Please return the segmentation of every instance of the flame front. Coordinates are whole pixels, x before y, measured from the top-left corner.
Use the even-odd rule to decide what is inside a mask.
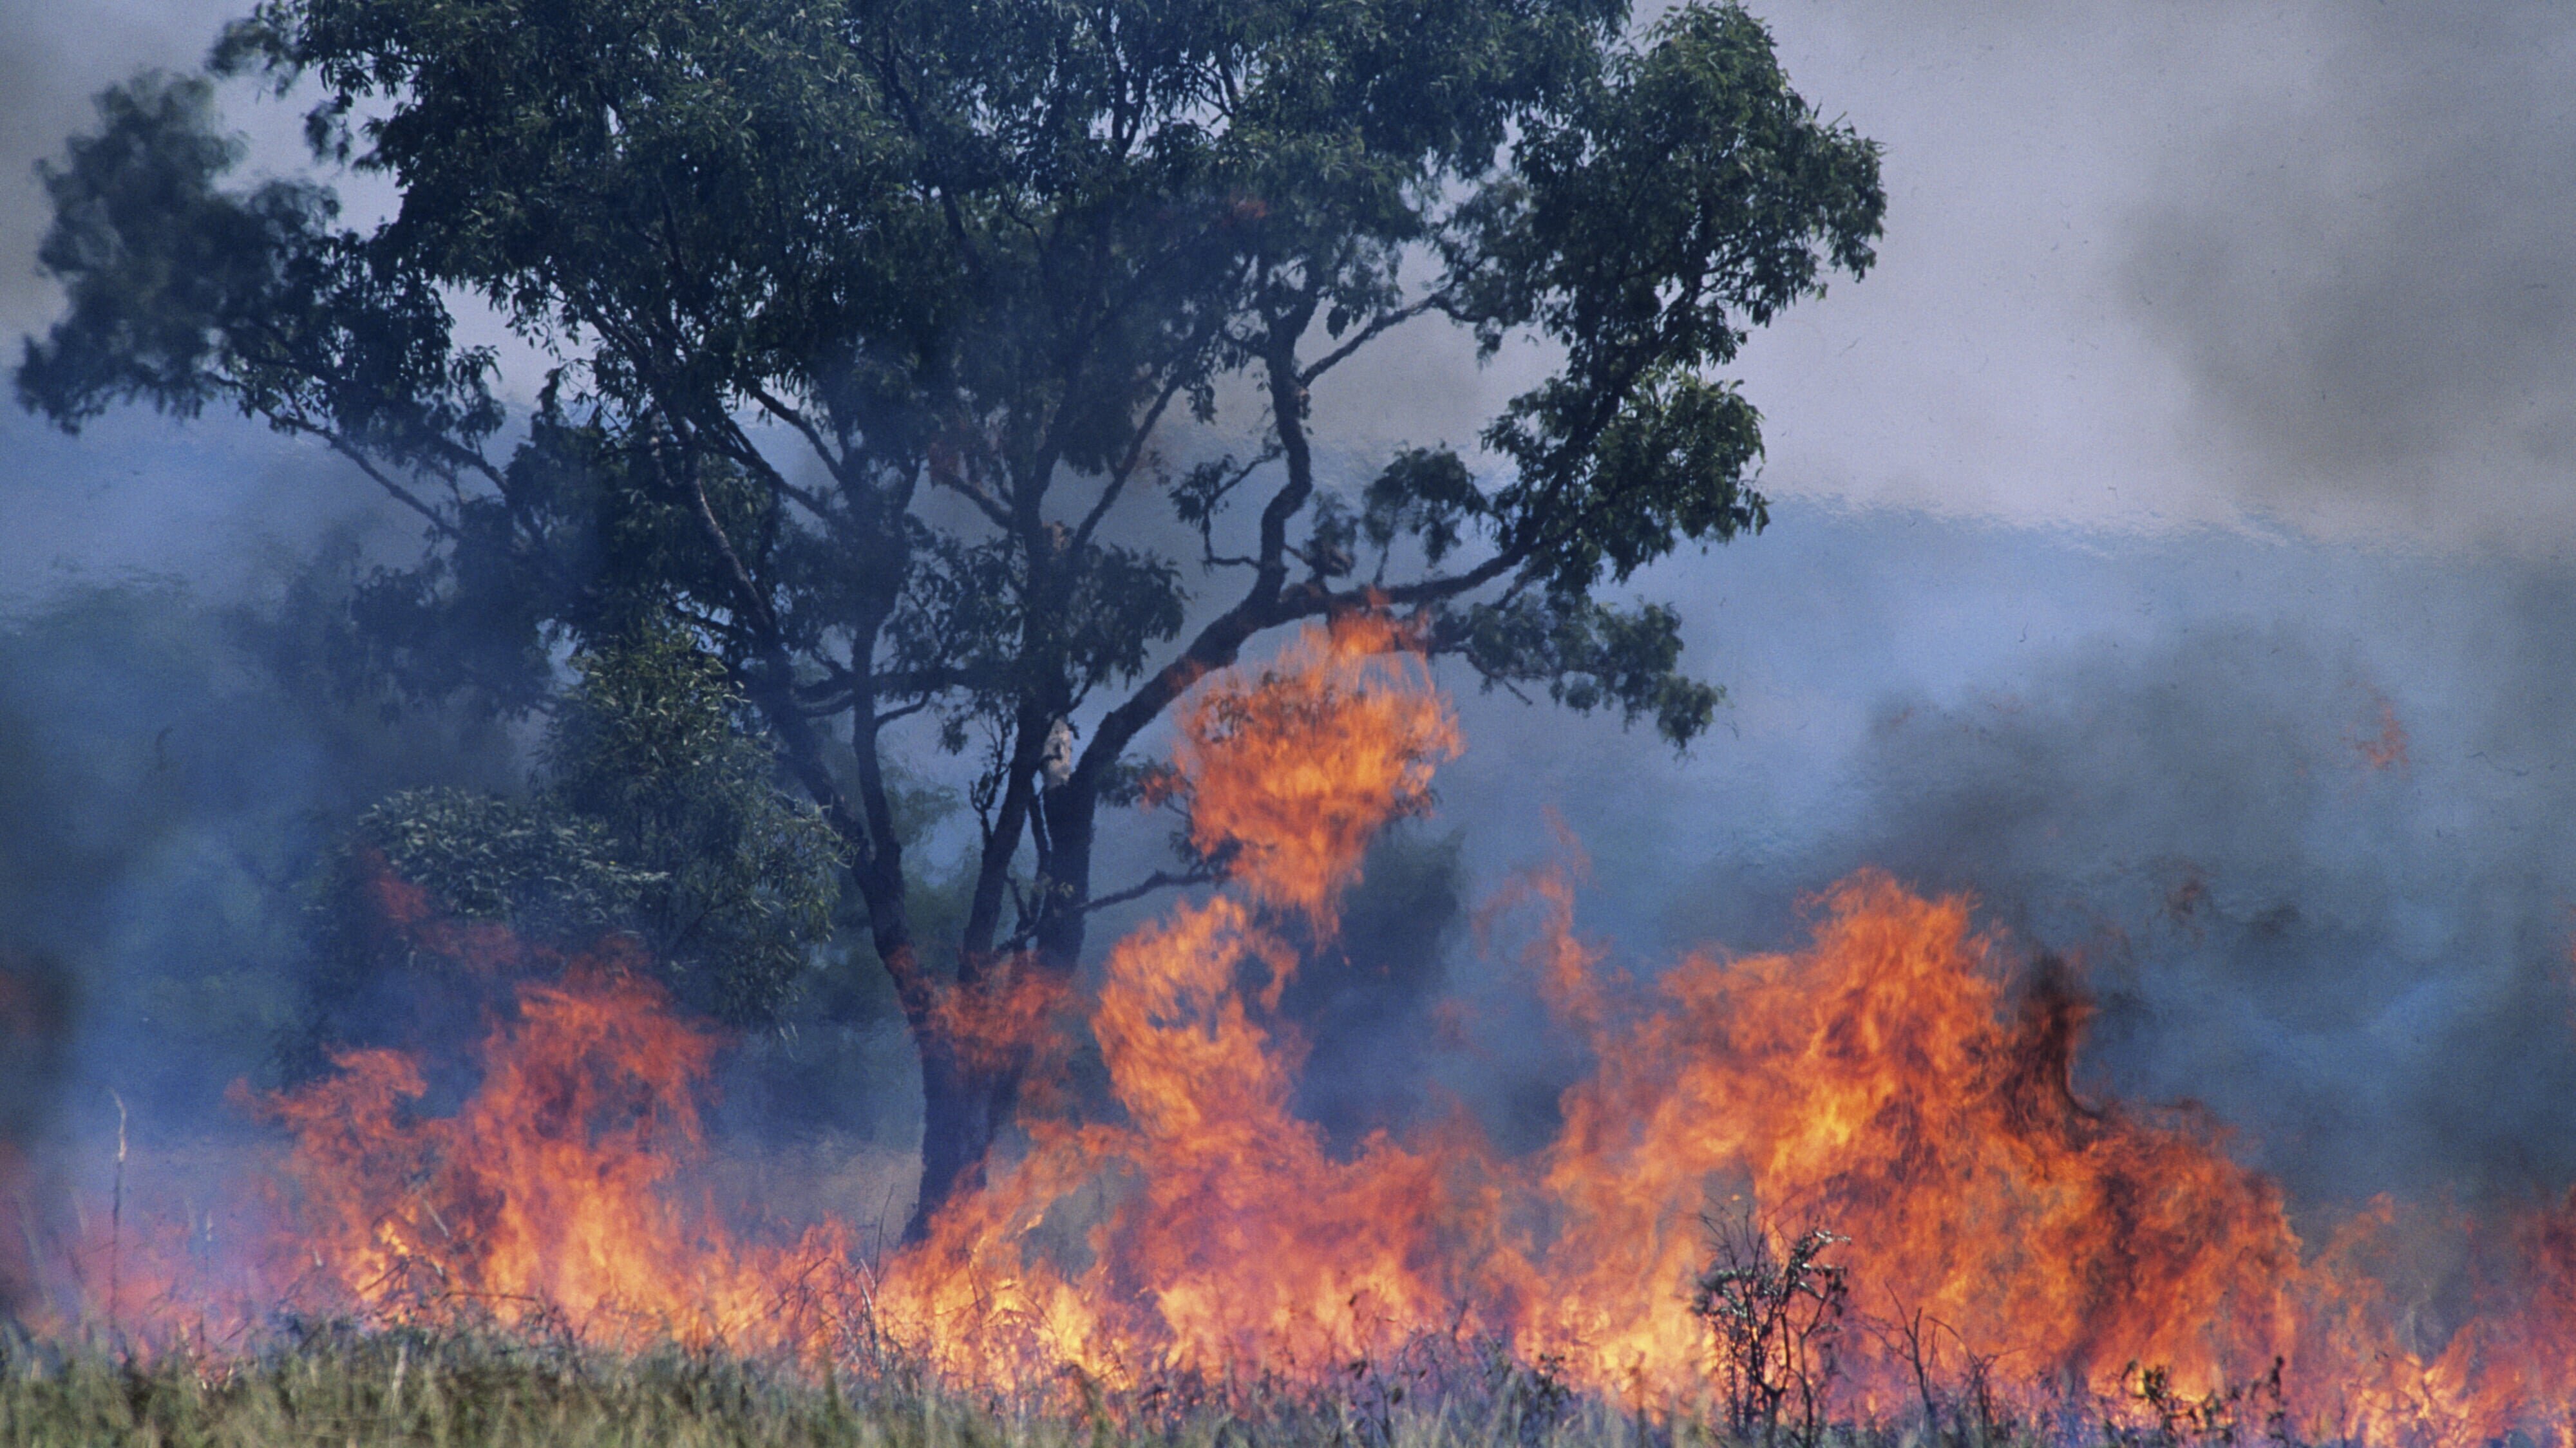
[[[558,982],[521,984],[512,1020],[494,1022],[474,1056],[481,1080],[452,1115],[422,1112],[429,1086],[413,1056],[384,1049],[340,1054],[336,1074],[300,1089],[249,1101],[252,1111],[285,1129],[289,1142],[265,1172],[189,1231],[149,1222],[133,1241],[93,1242],[85,1257],[120,1278],[105,1315],[145,1340],[238,1341],[279,1314],[347,1316],[374,1323],[573,1331],[585,1341],[632,1351],[663,1343],[809,1355],[828,1346],[830,1293],[851,1288],[852,1242],[845,1227],[826,1223],[790,1243],[756,1246],[737,1240],[711,1208],[689,1210],[678,1185],[706,1157],[697,1102],[719,1042],[674,1014],[660,988],[606,960],[582,959]]]
[[[1976,929],[1967,900],[1924,898],[1866,871],[1821,896],[1806,949],[1744,958],[1696,954],[1644,984],[1610,970],[1573,927],[1574,860],[1516,883],[1491,917],[1524,928],[1531,984],[1594,1057],[1549,1147],[1515,1157],[1491,1147],[1464,1113],[1403,1139],[1379,1132],[1340,1154],[1291,1108],[1303,1051],[1274,1011],[1301,941],[1325,936],[1375,834],[1426,799],[1432,769],[1459,748],[1454,717],[1400,628],[1369,619],[1304,635],[1266,669],[1210,679],[1181,712],[1171,788],[1189,804],[1192,845],[1231,879],[1113,946],[1087,1017],[1118,1109],[1087,1115],[1037,1081],[1020,1145],[910,1249],[870,1261],[846,1224],[755,1242],[683,1190],[708,1153],[696,1105],[719,1045],[613,960],[526,985],[481,1046],[478,1084],[452,1114],[427,1114],[421,1063],[387,1050],[346,1055],[333,1078],[255,1104],[290,1140],[236,1233],[254,1252],[209,1253],[200,1230],[151,1226],[114,1245],[122,1285],[103,1303],[96,1247],[85,1258],[91,1310],[149,1331],[237,1331],[279,1306],[318,1305],[379,1320],[543,1322],[616,1347],[673,1339],[817,1359],[895,1344],[956,1382],[1042,1389],[1070,1365],[1105,1385],[1268,1378],[1313,1382],[1430,1339],[1481,1342],[1640,1406],[1690,1410],[1708,1394],[1710,1342],[1689,1295],[1710,1254],[1707,1215],[1742,1210],[1788,1231],[1828,1228],[1851,1289],[1834,1409],[1860,1418],[1902,1415],[1936,1374],[1984,1376],[2027,1411],[2078,1400],[2103,1413],[2151,1414],[2278,1384],[2277,1410],[2301,1433],[2390,1444],[2479,1442],[2515,1430],[2567,1444],[2576,1400],[2576,1205],[2475,1232],[2477,1311],[2429,1357],[2401,1333],[2400,1295],[2379,1270],[2423,1216],[2382,1202],[2317,1245],[2300,1240],[2276,1185],[2230,1158],[2221,1129],[2198,1114],[2085,1099],[2071,1076],[2088,1009],[2072,971]]]

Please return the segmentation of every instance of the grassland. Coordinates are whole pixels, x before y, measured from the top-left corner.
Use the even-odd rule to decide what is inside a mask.
[[[147,1361],[102,1349],[15,1340],[0,1350],[0,1445],[153,1445],[157,1448],[367,1448],[371,1445],[455,1445],[459,1448],[604,1448],[858,1445],[862,1448],[1471,1448],[1671,1448],[1695,1435],[1573,1400],[1526,1376],[1495,1378],[1478,1391],[1407,1395],[1402,1384],[1356,1378],[1328,1395],[1243,1392],[1185,1400],[1173,1395],[1085,1410],[1080,1388],[1046,1408],[970,1400],[902,1382],[824,1380],[706,1355],[606,1356],[555,1343],[498,1337],[316,1332],[289,1338],[260,1355],[217,1363],[167,1355]]]

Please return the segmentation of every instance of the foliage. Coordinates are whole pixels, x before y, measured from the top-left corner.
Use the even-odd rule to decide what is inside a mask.
[[[812,807],[781,793],[771,750],[736,726],[742,707],[719,663],[670,633],[651,633],[576,663],[581,678],[555,715],[545,748],[548,802],[597,827],[637,869],[634,907],[648,947],[689,999],[734,1024],[774,1019],[800,980],[809,948],[829,936],[842,862],[841,843]]]
[[[1093,890],[1098,810],[1132,795],[1134,741],[1190,686],[1277,628],[1357,610],[1412,613],[1409,637],[1502,685],[1652,723],[1678,745],[1707,728],[1718,696],[1683,673],[1675,616],[1602,596],[1675,549],[1761,528],[1758,414],[1719,372],[1779,309],[1871,264],[1883,206],[1875,148],[1792,91],[1759,24],[1727,0],[1694,0],[1637,32],[1622,0],[976,0],[266,0],[217,47],[216,70],[306,97],[314,159],[389,182],[400,206],[381,226],[351,227],[316,180],[233,184],[207,80],[144,76],[101,97],[99,127],[43,173],[55,216],[41,256],[70,305],[15,374],[21,401],[69,428],[126,399],[185,415],[225,405],[335,449],[419,518],[431,546],[419,566],[379,573],[352,604],[377,666],[428,697],[470,691],[505,712],[543,706],[562,653],[599,654],[641,628],[677,630],[721,663],[846,849],[871,936],[922,1047],[933,1121],[925,1209],[970,1168],[1010,1109],[1018,1072],[946,1038],[941,993],[1077,965]],[[1562,363],[1489,423],[1482,470],[1443,448],[1399,450],[1371,482],[1318,474],[1318,381],[1410,322],[1458,327],[1488,354],[1526,341]],[[886,730],[917,715],[974,764],[980,842],[950,980],[921,968]],[[504,429],[499,351],[461,341],[450,298],[481,304],[549,360],[524,431]],[[1195,561],[1156,548],[1158,505],[1198,532]]]
[[[506,922],[527,935],[568,942],[623,923],[654,876],[618,863],[609,836],[597,821],[571,815],[544,800],[524,802],[450,786],[396,793],[359,816],[337,858],[329,899],[361,896],[378,863],[397,880],[429,890],[443,911],[469,920]],[[325,927],[334,931],[366,928],[353,920]]]
[[[781,793],[768,748],[736,727],[740,706],[719,665],[671,634],[657,634],[576,660],[577,681],[556,711],[543,747],[544,787],[524,800],[444,787],[398,793],[365,813],[340,848],[318,892],[316,1010],[300,1052],[309,1070],[328,1040],[369,1033],[366,1016],[383,1012],[384,976],[425,969],[451,977],[490,969],[489,963],[424,959],[410,932],[385,930],[388,881],[423,890],[444,915],[507,925],[519,944],[560,953],[585,949],[606,932],[629,931],[686,1002],[730,1024],[774,1024],[802,981],[810,951],[831,935],[841,844],[814,811]]]

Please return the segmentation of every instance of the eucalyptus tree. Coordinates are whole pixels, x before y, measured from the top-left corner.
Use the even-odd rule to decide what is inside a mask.
[[[557,651],[675,626],[729,670],[784,766],[844,842],[872,937],[920,1047],[928,1105],[920,1221],[965,1186],[1015,1101],[1028,1052],[960,1038],[955,1001],[1073,972],[1092,912],[1153,882],[1094,882],[1100,814],[1133,793],[1135,741],[1192,683],[1273,629],[1356,610],[1402,611],[1420,645],[1499,683],[1693,738],[1719,696],[1681,672],[1676,616],[1604,594],[1674,549],[1761,528],[1758,413],[1721,374],[1754,326],[1872,258],[1883,206],[1875,148],[1791,89],[1763,26],[1730,3],[1694,0],[1641,27],[1622,0],[268,0],[218,43],[212,76],[304,98],[316,176],[358,172],[398,198],[383,221],[352,225],[322,179],[239,181],[208,78],[141,77],[102,96],[100,125],[45,174],[56,216],[40,257],[69,303],[16,373],[24,403],[68,426],[135,399],[177,414],[232,407],[336,452],[420,519],[431,545],[418,567],[378,575],[356,606],[381,663],[415,688],[529,708],[555,687]],[[1551,369],[1492,418],[1473,454],[1404,447],[1345,477],[1323,475],[1318,381],[1408,326],[1464,328],[1484,355],[1529,342]],[[912,923],[888,729],[915,714],[976,765],[981,845],[952,971],[930,969]],[[460,298],[504,322],[545,362],[525,380],[459,332]]]

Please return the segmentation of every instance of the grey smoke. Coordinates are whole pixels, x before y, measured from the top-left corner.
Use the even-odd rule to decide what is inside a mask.
[[[2553,763],[2573,742],[2562,724],[2548,743],[2498,756],[2472,746],[2515,720],[2415,712],[2399,757],[2373,669],[2304,629],[2254,624],[2188,633],[2136,655],[2104,652],[2052,662],[2025,692],[1950,701],[1908,700],[1885,713],[1860,765],[1875,804],[1850,851],[1929,889],[1968,889],[2025,944],[2071,952],[2104,1000],[2092,1084],[2157,1098],[2199,1098],[2247,1134],[2243,1148],[2306,1197],[2456,1190],[2473,1197],[2555,1191],[2576,1175],[2576,1010],[2568,986],[2571,782]],[[2561,589],[2546,626],[2576,624],[2576,600]],[[2514,789],[2472,776],[2519,769]]]
[[[2405,0],[2392,4],[2307,6],[2313,48],[2279,56],[2277,87],[2248,97],[2208,143],[2170,156],[2157,176],[2157,199],[2141,208],[2130,265],[2139,317],[2185,364],[2198,405],[2251,455],[2232,470],[2261,501],[2284,507],[2315,491],[2356,493],[2406,518],[2436,525],[2440,510],[2467,506],[2501,525],[2528,489],[2563,489],[2576,449],[2576,12],[2539,0],[2472,6]]]
[[[271,543],[305,551],[336,529],[359,528],[379,553],[405,549],[412,534],[382,502],[351,487],[352,471],[222,413],[182,426],[133,412],[111,414],[72,439],[29,416],[8,396],[0,399],[0,506],[11,522],[0,534],[0,605],[27,605],[59,586],[137,570],[198,580],[223,600],[240,595]],[[37,168],[62,161],[68,136],[95,127],[94,95],[144,69],[190,70],[201,61],[223,24],[248,8],[237,0],[88,0],[76,5],[0,0],[0,368],[15,368],[23,337],[51,326],[62,302],[58,287],[38,269],[37,250],[52,218]],[[248,142],[247,173],[277,173],[302,164],[293,103],[259,102],[239,88],[226,97],[226,118]]]
[[[2576,574],[2549,565],[2502,566],[2216,536],[2152,546],[1797,506],[1771,535],[1712,557],[1691,622],[1704,669],[1735,692],[1719,733],[1678,766],[1642,741],[1505,703],[1470,702],[1468,756],[1444,776],[1444,819],[1464,826],[1482,879],[1553,854],[1541,811],[1560,810],[1593,860],[1581,924],[1629,968],[1650,973],[1698,947],[1751,952],[1801,944],[1817,892],[1863,866],[1884,869],[1920,891],[1964,891],[2023,958],[2045,951],[2073,959],[2104,1007],[2081,1065],[2085,1091],[2139,1101],[2200,1100],[2236,1133],[2233,1150],[2281,1176],[2301,1201],[2348,1203],[2380,1191],[2491,1201],[2564,1191],[2576,1178],[2576,991]],[[1581,1062],[1533,1052],[1542,1028],[1502,1003],[1527,984],[1505,961],[1461,961],[1451,975],[1489,1017],[1483,1101],[1543,1098]]]
[[[222,23],[244,7],[221,0],[86,0],[78,5],[47,4],[39,0],[9,0],[0,6],[0,337],[43,326],[58,302],[58,293],[35,272],[34,254],[49,218],[34,168],[38,160],[59,157],[65,136],[92,123],[91,97],[104,86],[143,68],[187,69],[200,61]],[[14,364],[15,345],[5,355]]]

